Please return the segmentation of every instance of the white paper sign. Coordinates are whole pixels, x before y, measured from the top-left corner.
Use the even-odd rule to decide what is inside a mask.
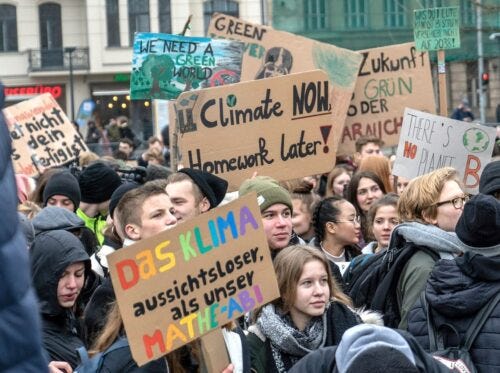
[[[406,108],[393,170],[393,174],[411,179],[443,167],[454,167],[462,175],[464,184],[468,192],[476,194],[479,184],[479,178],[485,165],[490,161],[496,134],[496,129],[473,123],[469,123]]]

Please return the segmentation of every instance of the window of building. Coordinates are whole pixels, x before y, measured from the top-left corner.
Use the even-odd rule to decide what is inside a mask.
[[[0,52],[18,51],[17,31],[16,12],[16,7],[12,5],[6,5],[2,4],[0,7]]]
[[[444,3],[446,2],[442,0],[421,0],[422,4],[422,8],[430,8],[443,7],[448,5]]]
[[[326,0],[307,0],[304,2],[305,10],[304,8],[305,18],[305,26],[306,30],[320,30],[326,28]]]
[[[62,68],[64,64],[62,33],[61,10],[61,5],[54,3],[44,3],[39,6],[40,46],[41,44],[41,66],[44,68]]]
[[[171,13],[170,0],[159,0],[158,4],[159,8],[159,31],[162,33],[167,33],[171,34],[172,32]]]
[[[402,27],[406,26],[406,16],[404,0],[384,0],[384,25],[388,27]]]
[[[134,32],[149,32],[150,30],[149,4],[149,0],[128,0],[129,31],[129,42],[132,47],[134,38]]]
[[[229,0],[208,0],[210,1],[205,1],[203,5],[204,9],[204,15],[205,33],[207,32],[211,17],[213,13],[223,13],[235,17],[239,17],[239,6],[238,2]]]
[[[107,29],[107,45],[110,47],[120,47],[120,38],[119,15],[119,7],[118,0],[106,0],[106,7]]]
[[[462,25],[467,26],[474,26],[476,23],[476,9],[473,3],[469,0],[461,0],[460,6],[461,18]]]
[[[344,3],[346,20],[346,24],[347,28],[351,28],[355,29],[366,28],[368,25],[367,5],[365,0],[345,0]]]

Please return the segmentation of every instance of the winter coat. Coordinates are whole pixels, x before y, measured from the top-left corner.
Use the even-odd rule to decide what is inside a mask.
[[[88,274],[90,270],[90,260],[81,242],[71,233],[61,230],[55,230],[42,233],[37,236],[31,248],[31,266],[33,283],[38,296],[39,308],[42,318],[42,330],[43,344],[49,355],[51,360],[67,361],[73,368],[77,366],[79,361],[76,350],[79,347],[83,346],[77,323],[72,310],[60,306],[57,296],[57,291],[59,280],[68,266],[77,262],[84,262]]]
[[[11,142],[9,133],[1,109],[0,111],[0,209],[1,214],[0,235],[0,272],[2,280],[0,295],[0,372],[48,372],[47,361],[43,353],[40,329],[40,323],[35,295],[32,287],[30,278],[27,246],[18,222],[17,207],[17,195],[11,156]],[[0,83],[0,110],[3,106],[4,100],[4,87]]]
[[[500,256],[494,257],[487,257],[469,252],[463,256],[452,260],[442,260],[437,263],[428,280],[425,291],[426,300],[431,308],[434,323],[437,328],[444,323],[451,324],[457,331],[462,339],[468,326],[483,306],[495,295],[500,291]],[[500,304],[496,305],[490,317],[486,322],[472,346],[470,351],[472,360],[480,373],[500,371]],[[428,351],[430,347],[427,324],[427,317],[419,300],[409,314],[408,323],[408,329],[415,337],[424,349]],[[459,342],[453,338],[448,341],[447,345],[455,345]]]
[[[335,301],[331,303],[326,312],[324,327],[326,328],[326,336],[322,347],[337,345],[339,343],[344,331],[355,325],[361,323],[361,318],[348,307],[341,303]],[[266,337],[264,332],[255,324],[250,327],[247,338],[250,349],[251,366],[253,372],[278,372],[275,362],[272,352],[270,339]],[[288,358],[286,353],[281,353],[285,364]]]

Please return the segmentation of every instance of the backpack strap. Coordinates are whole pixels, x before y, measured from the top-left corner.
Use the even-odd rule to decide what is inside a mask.
[[[437,341],[436,332],[429,306],[425,297],[425,290],[420,293],[420,299],[424,312],[426,316],[428,332],[430,348],[431,349],[428,350],[432,352],[437,350]]]
[[[486,322],[489,318],[494,309],[500,300],[500,291],[484,306],[481,309],[477,315],[471,323],[466,332],[464,338],[464,342],[463,346],[468,350],[470,349],[474,341]]]
[[[85,346],[80,346],[82,347],[77,348],[77,353],[80,358],[81,365],[87,363],[90,359],[88,353],[88,352]]]

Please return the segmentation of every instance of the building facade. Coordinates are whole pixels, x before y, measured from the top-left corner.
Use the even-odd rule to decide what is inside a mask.
[[[183,31],[188,17],[193,15],[186,36],[204,36],[212,12],[223,12],[237,16],[252,22],[262,22],[262,0],[233,1],[229,0],[62,0],[53,1],[25,0],[0,0],[0,78],[5,86],[6,102],[10,105],[44,92],[51,92],[57,100],[70,119],[75,119],[87,104],[94,113],[94,118],[104,126],[111,117],[123,115],[129,117],[132,128],[141,138],[146,139],[152,133],[151,104],[148,100],[132,102],[129,98],[129,84],[131,68],[133,36],[135,32],[158,32],[179,34]]]
[[[500,4],[499,0],[370,0],[272,0],[271,12],[272,26],[277,29],[293,32],[319,41],[354,50],[358,50],[413,41],[413,28],[414,10],[434,7],[459,6],[460,14],[460,28],[461,48],[446,50],[447,72],[447,95],[449,112],[466,97],[469,102],[477,118],[479,113],[479,104],[478,85],[479,81],[478,64],[478,49],[476,4],[480,3],[482,24],[481,29],[484,63],[484,71],[489,82],[485,90],[486,114],[486,122],[496,122],[495,111],[500,102],[500,33]],[[434,63],[433,73],[437,87],[436,52],[431,52],[431,59]]]

